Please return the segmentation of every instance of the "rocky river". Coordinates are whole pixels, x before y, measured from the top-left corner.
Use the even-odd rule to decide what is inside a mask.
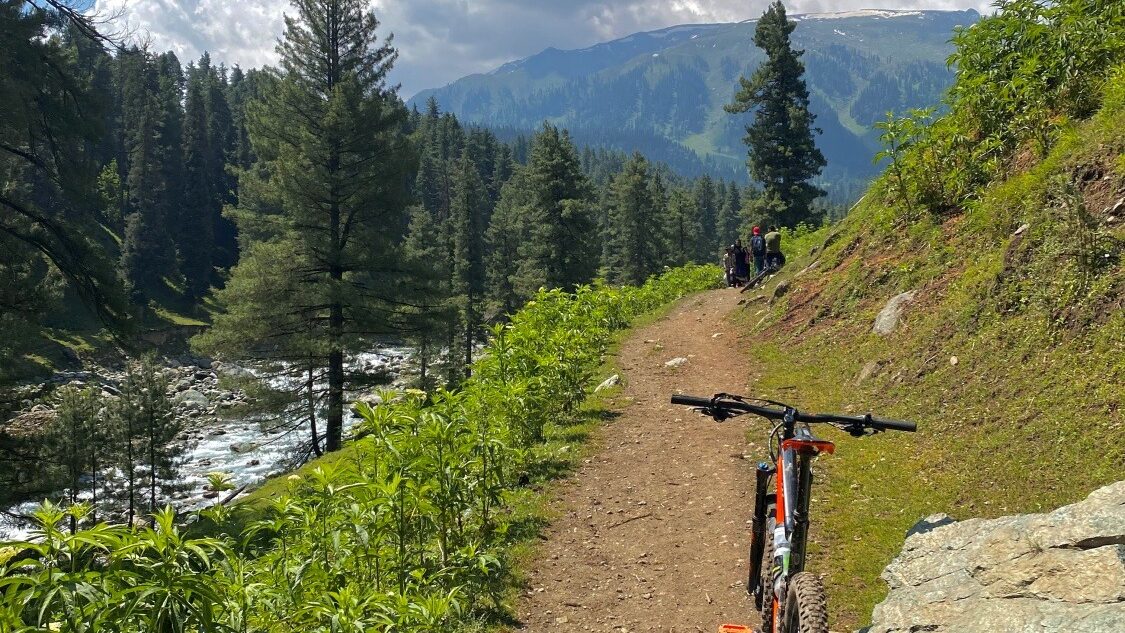
[[[179,488],[167,501],[180,511],[195,510],[217,501],[217,493],[207,489],[208,473],[226,473],[235,487],[252,486],[291,467],[300,446],[309,441],[309,430],[302,424],[298,429],[282,420],[266,424],[257,418],[231,417],[248,398],[241,390],[229,387],[223,376],[244,377],[258,374],[253,367],[189,358],[165,359],[163,370],[176,414],[183,422],[184,430],[176,439],[175,446],[180,449]],[[349,358],[347,371],[384,376],[388,387],[402,387],[405,383],[411,350],[394,346],[381,346],[377,349]],[[93,367],[90,371],[60,373],[51,378],[48,386],[100,386],[104,395],[116,395],[116,387],[124,377],[124,371]],[[42,499],[31,499],[0,510],[0,541],[26,539],[30,534],[27,523],[18,519],[33,510]],[[48,405],[23,402],[26,410],[8,422],[8,432],[34,432],[31,428],[51,419],[53,412]],[[355,424],[356,418],[345,414],[345,432]],[[350,393],[352,399],[364,394]]]

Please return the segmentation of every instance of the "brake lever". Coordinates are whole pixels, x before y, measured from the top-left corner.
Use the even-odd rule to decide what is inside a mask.
[[[723,422],[739,414],[730,412],[724,408],[718,407],[713,409],[711,408],[697,407],[692,410],[712,418],[715,422]]]
[[[854,423],[838,427],[842,430],[848,433],[851,437],[859,438],[874,435],[882,431],[881,429],[869,428],[860,423]]]

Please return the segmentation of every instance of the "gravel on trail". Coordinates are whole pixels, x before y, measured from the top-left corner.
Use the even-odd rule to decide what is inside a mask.
[[[749,372],[739,348],[739,338],[725,318],[739,304],[738,290],[723,289],[689,297],[677,304],[667,316],[632,333],[623,344],[618,361],[624,384],[621,414],[598,431],[590,458],[568,479],[554,489],[560,516],[550,525],[532,563],[518,611],[518,630],[539,633],[562,631],[663,632],[716,631],[722,622],[757,626],[752,599],[745,594],[746,563],[753,498],[753,467],[760,451],[746,443],[747,418],[720,424],[668,401],[673,392],[708,395],[718,392],[745,393]],[[665,365],[672,358],[685,358],[689,361],[674,367]]]

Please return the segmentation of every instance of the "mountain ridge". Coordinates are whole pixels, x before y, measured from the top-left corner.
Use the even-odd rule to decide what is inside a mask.
[[[748,76],[763,57],[752,41],[755,19],[738,22],[676,25],[570,50],[550,49],[505,63],[488,72],[469,75],[439,88],[422,90],[407,102],[420,108],[432,96],[442,108],[469,123],[486,127],[530,131],[546,120],[571,129],[579,143],[627,151],[644,148],[688,177],[710,170],[720,176],[747,182],[741,138],[747,118],[724,114],[722,107],[734,93],[739,76]],[[818,126],[825,132],[818,140],[829,162],[823,181],[839,201],[851,199],[875,172],[871,160],[879,146],[869,126],[887,111],[937,104],[953,76],[944,62],[953,49],[949,41],[956,26],[974,23],[981,15],[971,9],[963,11],[902,11],[877,10],[795,15],[794,45],[805,50],[806,73]]]

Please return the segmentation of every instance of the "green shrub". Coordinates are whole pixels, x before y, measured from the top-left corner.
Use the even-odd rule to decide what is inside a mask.
[[[47,505],[37,513],[40,537],[33,543],[7,544],[0,552],[21,551],[0,572],[0,631],[57,630],[67,632],[110,630],[122,632],[302,631],[308,633],[358,631],[432,632],[497,608],[509,577],[506,501],[538,463],[550,459],[543,447],[545,427],[568,420],[585,398],[614,333],[628,326],[634,318],[693,291],[717,286],[722,276],[717,266],[691,266],[670,271],[638,288],[617,288],[599,284],[570,293],[542,290],[506,325],[494,327],[492,339],[460,391],[386,393],[381,407],[356,406],[363,418],[351,458],[289,476],[288,493],[273,501],[265,516],[240,532],[215,539],[185,539],[169,510],[157,515],[154,530],[101,525],[70,535],[58,528],[80,505],[66,511]],[[222,526],[227,510],[220,506],[202,513]]]

